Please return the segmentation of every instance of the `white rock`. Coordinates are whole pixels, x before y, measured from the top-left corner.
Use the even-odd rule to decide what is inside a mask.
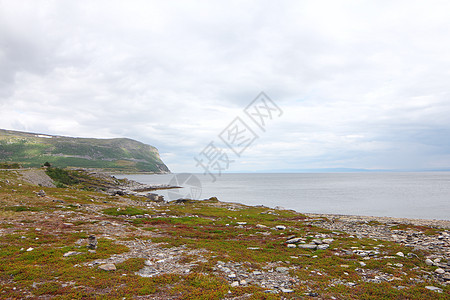
[[[400,257],[404,257],[404,256],[403,252],[397,252],[396,255]]]
[[[431,286],[425,286],[426,290],[427,289],[441,293],[442,293],[442,289],[437,287]]]
[[[439,274],[444,274],[445,272],[445,270],[441,268],[438,268],[434,271]]]
[[[330,244],[335,240],[331,238],[326,238],[328,239],[323,239],[322,242],[328,244]]]
[[[294,244],[287,244],[287,247],[290,248],[295,248],[298,247]]]
[[[327,250],[325,249],[329,248],[329,244],[320,244],[322,245],[318,245],[317,248],[319,250]]]
[[[279,230],[285,230],[286,228],[286,226],[282,225],[277,225],[275,228]]]
[[[237,281],[233,281],[235,282],[231,283],[231,287],[238,287],[239,286],[239,282]]]
[[[426,265],[430,266],[433,265],[433,261],[432,260],[427,258],[425,261]]]
[[[116,266],[115,265],[111,263],[106,263],[108,264],[103,264],[98,267],[99,269],[107,271],[112,271],[116,270]]]
[[[29,252],[34,250],[35,249],[31,247],[26,250],[28,252]]]

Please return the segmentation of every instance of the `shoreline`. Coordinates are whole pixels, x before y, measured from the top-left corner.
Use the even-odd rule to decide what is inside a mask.
[[[450,220],[425,219],[417,218],[412,218],[377,216],[371,216],[344,214],[333,214],[311,213],[306,213],[298,212],[310,217],[319,218],[319,217],[323,218],[324,217],[331,220],[335,221],[339,220],[340,221],[365,222],[377,221],[383,223],[396,223],[413,225],[418,226],[430,226],[442,228],[446,229],[450,229]]]

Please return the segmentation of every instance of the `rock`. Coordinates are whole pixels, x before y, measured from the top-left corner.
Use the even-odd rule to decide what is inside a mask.
[[[98,244],[96,237],[92,235],[91,234],[88,238],[88,243],[87,247],[90,249],[96,249],[97,247],[97,242]]]
[[[292,293],[295,291],[291,289],[281,288],[281,290],[280,288],[281,292],[286,293]]]
[[[313,297],[317,297],[320,295],[318,293],[314,292],[311,292],[307,293],[307,296]]]
[[[261,224],[257,224],[256,227],[259,228],[267,228],[267,226]]]
[[[329,244],[320,244],[322,245],[318,245],[317,248],[319,250],[325,250],[329,248]]]
[[[75,256],[76,255],[82,254],[82,252],[72,251],[70,251],[68,252],[64,254],[63,253],[63,257]]]
[[[45,191],[43,190],[41,190],[35,194],[40,197],[45,197],[46,195]]]
[[[317,247],[317,245],[313,244],[301,244],[297,245],[298,248],[307,249],[315,250]]]
[[[317,245],[319,245],[323,244],[322,240],[318,239],[314,239],[310,242],[315,244]]]
[[[437,287],[431,286],[425,286],[426,289],[437,292],[442,293],[442,289]]]
[[[403,252],[397,252],[396,255],[400,257],[404,257],[404,256]]]
[[[433,265],[433,261],[432,260],[427,258],[425,261],[426,265],[430,266]]]
[[[246,222],[237,222],[238,225],[245,225],[248,223]]]
[[[289,239],[285,242],[288,244],[294,244],[298,243],[302,241],[302,238],[293,238]]]
[[[239,286],[239,282],[238,281],[234,281],[231,285],[231,287],[238,287]]]
[[[256,276],[261,275],[262,275],[262,272],[258,271],[253,271],[252,274]]]
[[[349,265],[343,264],[339,266],[342,268],[349,268]]]
[[[241,285],[246,285],[247,284],[246,280],[242,280],[238,283]]]
[[[326,244],[330,244],[335,240],[331,238],[327,238],[329,239],[323,239],[322,242]]]
[[[359,262],[362,267],[366,266],[366,263],[362,262]]]
[[[108,264],[103,264],[98,267],[99,269],[107,271],[112,271],[116,270],[116,266],[115,265],[111,263],[106,263]]]
[[[282,225],[277,225],[275,228],[279,230],[285,230],[286,228],[286,226]]]
[[[284,273],[285,274],[289,272],[289,268],[285,267],[277,267],[275,270],[280,273]]]
[[[257,247],[249,247],[246,249],[251,250],[258,250],[261,248]]]
[[[445,272],[445,270],[441,268],[438,268],[434,271],[438,274],[444,274]]]
[[[450,281],[450,273],[445,273],[443,277],[444,280],[446,281]]]
[[[30,247],[25,251],[29,252],[34,250],[34,248]]]
[[[147,197],[150,201],[159,202],[164,202],[164,196],[153,193],[148,193],[147,195],[146,193],[146,199]]]
[[[287,247],[290,248],[296,248],[297,247],[296,244],[287,244]]]

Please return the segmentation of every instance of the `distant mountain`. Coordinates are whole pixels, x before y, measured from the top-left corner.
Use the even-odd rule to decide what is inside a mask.
[[[0,162],[16,162],[21,164],[25,167],[38,167],[48,162],[57,167],[74,167],[103,169],[107,171],[128,172],[141,172],[170,173],[169,169],[162,161],[156,148],[128,138],[105,139],[83,138],[78,138],[5,130],[0,129]]]

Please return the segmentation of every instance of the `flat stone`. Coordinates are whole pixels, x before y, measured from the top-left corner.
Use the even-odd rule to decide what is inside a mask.
[[[301,244],[297,245],[298,248],[307,249],[315,250],[317,247],[317,245],[313,244]]]
[[[339,266],[342,268],[349,268],[349,265],[343,264]]]
[[[286,228],[286,226],[282,225],[277,225],[275,228],[279,230],[285,230]]]
[[[239,282],[237,281],[233,281],[235,282],[231,283],[231,287],[238,287],[239,286]]]
[[[295,291],[291,289],[281,288],[281,290],[280,288],[281,292],[286,293],[292,293]]]
[[[287,247],[290,248],[296,248],[297,247],[296,244],[287,244]]]
[[[64,254],[63,253],[63,257],[75,256],[76,255],[82,254],[82,252],[72,251],[70,251],[68,252]]]
[[[440,293],[442,293],[442,289],[437,287],[431,286],[425,286],[425,288],[430,290],[433,291]]]
[[[246,222],[237,222],[238,225],[245,225],[248,223]]]
[[[327,239],[323,239],[322,242],[326,244],[330,244],[335,240],[331,238]]]
[[[396,255],[400,257],[404,257],[404,256],[403,252],[397,252]]]
[[[445,272],[445,270],[441,268],[438,268],[434,271],[439,274],[444,274]]]
[[[258,224],[255,226],[258,228],[267,228],[267,226],[266,225]]]
[[[289,272],[289,268],[285,267],[277,267],[275,270],[280,273],[287,273]]]
[[[327,250],[325,249],[329,248],[329,244],[320,244],[322,245],[318,245],[317,248],[319,250]]]
[[[289,239],[285,242],[288,244],[294,244],[298,243],[302,241],[302,238],[293,238]]]
[[[314,239],[310,242],[315,244],[317,245],[319,245],[323,244],[322,240],[318,239]]]
[[[98,267],[99,269],[107,271],[112,271],[116,270],[116,266],[115,265],[111,263],[106,263],[108,264],[103,264]]]
[[[432,260],[427,258],[425,261],[425,264],[429,266],[433,265],[433,261]]]

